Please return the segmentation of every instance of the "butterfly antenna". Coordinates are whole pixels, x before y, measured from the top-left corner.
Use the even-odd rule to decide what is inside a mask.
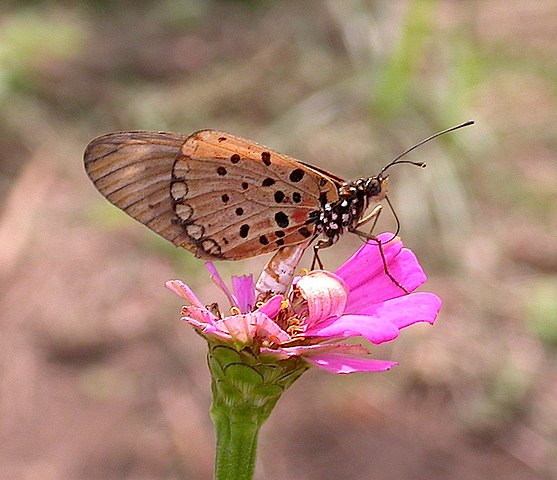
[[[399,160],[403,157],[412,151],[424,144],[442,135],[467,126],[474,124],[474,120],[470,120],[458,125],[457,125],[436,133],[430,136],[416,144],[398,156],[391,162],[384,167],[382,169],[377,176],[379,177],[390,167],[397,164],[401,164],[405,163],[414,165],[423,168],[427,165],[423,162],[415,162],[407,160]]]

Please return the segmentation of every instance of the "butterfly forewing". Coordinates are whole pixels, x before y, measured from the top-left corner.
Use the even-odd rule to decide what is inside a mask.
[[[306,241],[316,234],[315,218],[318,214],[323,200],[333,201],[338,198],[336,186],[332,181],[293,159],[247,140],[223,132],[212,130],[204,130],[189,136],[184,143],[174,165],[171,189],[176,214],[189,242],[197,247],[199,256],[211,256],[222,259],[236,260],[274,251],[284,245],[293,245]]]
[[[176,244],[188,248],[185,235],[182,227],[171,222],[175,215],[169,189],[173,164],[187,136],[171,133],[138,131],[115,133],[104,135],[95,139],[87,146],[84,157],[86,171],[96,187],[109,201],[158,234]]]

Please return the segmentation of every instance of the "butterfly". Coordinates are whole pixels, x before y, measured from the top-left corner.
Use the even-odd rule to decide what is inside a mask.
[[[164,238],[202,258],[213,260],[239,260],[281,250],[283,260],[289,251],[298,255],[318,237],[322,237],[316,247],[321,248],[333,245],[346,230],[368,238],[359,228],[377,216],[378,210],[365,214],[369,206],[387,198],[388,177],[384,172],[395,164],[408,163],[420,166],[425,164],[400,159],[403,155],[436,136],[472,123],[467,122],[429,137],[397,157],[374,176],[347,181],[318,167],[310,165],[253,142],[222,131],[207,129],[188,135],[162,132],[132,131],[105,134],[89,142],[84,154],[85,169],[96,188],[113,204]]]

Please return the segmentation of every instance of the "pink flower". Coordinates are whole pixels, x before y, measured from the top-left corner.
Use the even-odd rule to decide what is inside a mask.
[[[177,280],[167,282],[167,287],[190,303],[182,309],[183,319],[209,340],[227,343],[238,349],[249,347],[260,356],[270,359],[283,360],[293,357],[300,357],[310,364],[332,373],[346,374],[356,372],[389,370],[396,362],[370,359],[368,350],[364,345],[342,342],[353,337],[363,337],[374,345],[396,339],[401,329],[418,322],[426,322],[433,324],[441,306],[441,300],[433,293],[413,292],[427,279],[414,254],[397,238],[387,242],[393,236],[387,233],[379,236],[383,242],[383,251],[390,274],[406,289],[407,293],[392,281],[385,273],[378,245],[369,241],[334,273],[317,270],[296,279],[286,299],[280,295],[274,296],[262,305],[254,306],[255,292],[252,276],[232,277],[233,291],[230,292],[212,265],[208,264],[214,280],[225,292],[232,305],[232,316],[223,316],[216,310],[206,308],[185,284]]]

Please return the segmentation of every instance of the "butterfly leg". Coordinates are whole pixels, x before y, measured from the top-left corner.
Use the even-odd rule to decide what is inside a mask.
[[[320,239],[317,244],[313,248],[313,257],[311,266],[310,270],[314,270],[316,265],[317,265],[319,269],[323,270],[323,264],[319,256],[318,251],[321,249],[330,247],[334,242],[330,239]]]
[[[370,229],[369,235],[371,235],[373,231],[374,230],[382,210],[382,205],[376,205],[370,213],[368,214],[357,223],[355,228],[357,229],[364,225],[365,224],[373,220],[373,223]]]
[[[351,232],[356,234],[367,241],[371,241],[375,242],[378,246],[379,251],[383,265],[384,272],[394,284],[402,290],[406,294],[410,293],[391,273],[389,270],[383,248],[383,242],[379,238],[375,236],[362,231],[355,230],[351,230]]]

